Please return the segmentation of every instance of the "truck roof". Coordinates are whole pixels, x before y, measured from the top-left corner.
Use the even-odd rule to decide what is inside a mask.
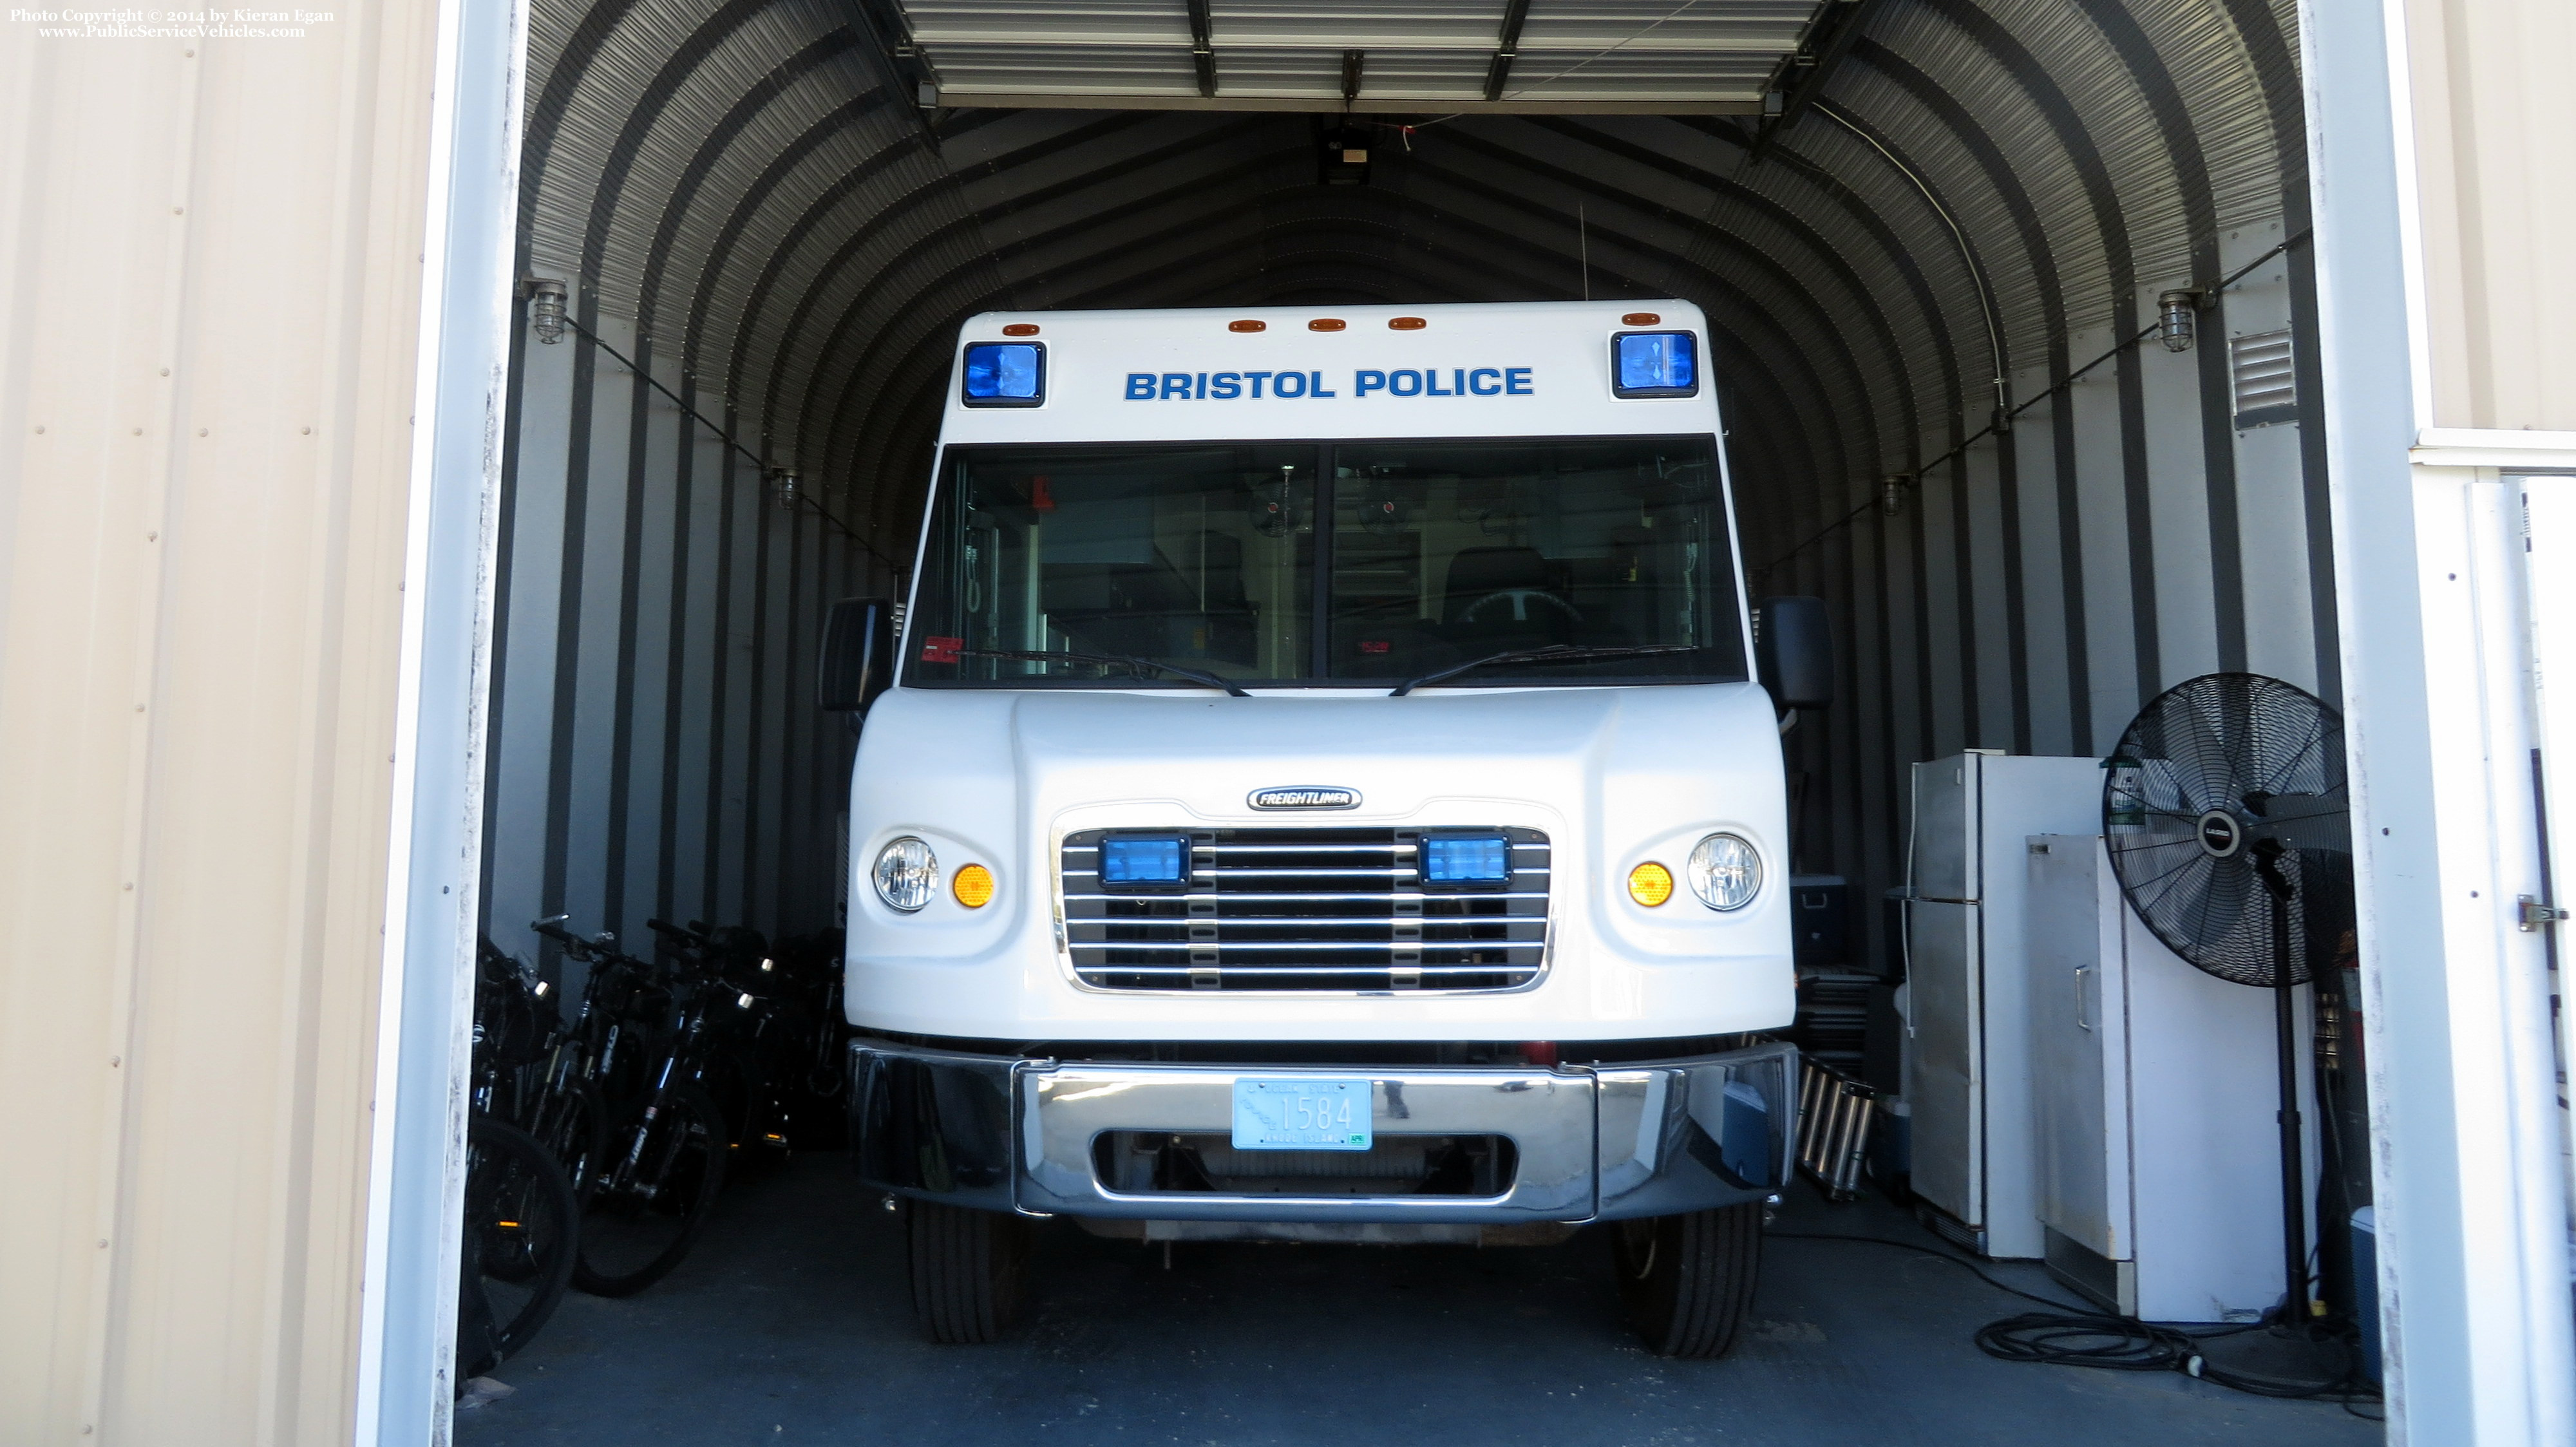
[[[1688,301],[1659,299],[1586,302],[1317,306],[983,313],[964,322],[952,359],[941,441],[964,443],[1399,437],[1554,436],[1714,433],[1718,426],[1704,316]],[[1688,332],[1696,361],[1695,392],[1687,396],[1619,397],[1612,388],[1613,337],[1634,332]],[[1045,395],[1034,405],[969,405],[963,393],[967,348],[1013,341],[1041,347]]]

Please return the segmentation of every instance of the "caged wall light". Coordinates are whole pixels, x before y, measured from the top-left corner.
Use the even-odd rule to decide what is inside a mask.
[[[529,284],[528,320],[536,339],[542,344],[552,345],[561,342],[565,330],[568,290],[564,280],[549,278],[533,278]]]
[[[2189,351],[2194,343],[2195,317],[2201,294],[2191,290],[2178,289],[2162,292],[2159,298],[2160,318],[2159,334],[2163,345],[2169,352],[2179,353]]]

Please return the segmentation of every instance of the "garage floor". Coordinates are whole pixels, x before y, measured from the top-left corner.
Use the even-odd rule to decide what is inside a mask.
[[[1600,1232],[1548,1249],[1205,1246],[1179,1248],[1167,1272],[1158,1248],[1096,1240],[1061,1222],[1042,1235],[1031,1314],[1008,1342],[992,1347],[933,1347],[912,1333],[897,1222],[854,1184],[843,1156],[812,1154],[777,1176],[730,1189],[698,1252],[665,1282],[626,1302],[572,1295],[534,1347],[496,1373],[516,1394],[459,1414],[456,1441],[464,1447],[642,1447],[646,1444],[1009,1443],[1373,1444],[1681,1447],[1685,1444],[2078,1444],[2083,1447],[2377,1443],[2380,1429],[2331,1403],[2262,1400],[2182,1378],[2010,1364],[1981,1357],[1969,1339],[1976,1325],[2027,1307],[1955,1266],[1884,1246],[1776,1238],[1768,1247],[1753,1336],[1725,1361],[1689,1364],[1650,1357],[1623,1333]],[[1887,1205],[1827,1206],[1801,1187],[1781,1210],[1773,1229],[1931,1239]],[[2006,1278],[2046,1295],[2042,1273],[2015,1266]]]

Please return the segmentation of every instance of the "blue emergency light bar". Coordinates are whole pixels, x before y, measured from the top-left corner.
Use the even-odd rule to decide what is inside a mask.
[[[1187,884],[1190,856],[1187,836],[1176,834],[1156,835],[1114,835],[1103,839],[1099,847],[1099,880],[1106,889],[1125,891],[1167,889]]]
[[[969,343],[965,349],[963,373],[963,402],[969,407],[1034,407],[1044,401],[1044,347],[1042,343],[1010,342],[1006,343]]]
[[[1613,395],[1623,399],[1691,397],[1699,392],[1695,336],[1688,331],[1617,333],[1613,338]]]
[[[1420,843],[1420,873],[1423,884],[1430,887],[1473,887],[1506,885],[1511,879],[1510,841],[1502,835],[1437,835],[1424,837]]]

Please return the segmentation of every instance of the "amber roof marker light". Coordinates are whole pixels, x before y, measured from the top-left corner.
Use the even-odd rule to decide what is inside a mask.
[[[1388,325],[1391,330],[1421,330],[1427,327],[1427,320],[1421,317],[1401,316],[1389,319]]]
[[[1661,318],[1659,313],[1641,311],[1625,314],[1621,319],[1622,325],[1633,326],[1652,326],[1660,324]]]
[[[1266,331],[1267,325],[1265,321],[1250,319],[1230,321],[1227,330],[1236,333],[1257,333]]]
[[[1338,332],[1346,329],[1348,322],[1337,318],[1318,318],[1310,320],[1307,324],[1309,330],[1319,332]]]
[[[1006,324],[1001,330],[1003,335],[1013,337],[1035,336],[1040,334],[1040,328],[1037,324],[1025,323]]]

